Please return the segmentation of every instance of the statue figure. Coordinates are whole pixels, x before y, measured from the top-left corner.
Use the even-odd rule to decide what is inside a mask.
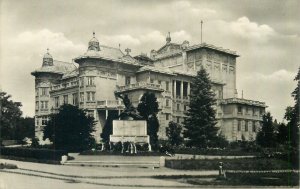
[[[123,120],[127,120],[131,118],[134,120],[141,120],[143,118],[137,111],[137,110],[132,104],[127,94],[121,94],[115,93],[115,96],[121,99],[122,99],[124,106],[125,104],[125,108],[124,110],[119,116],[120,119]]]

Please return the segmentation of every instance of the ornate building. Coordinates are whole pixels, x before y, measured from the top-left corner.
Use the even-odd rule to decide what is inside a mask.
[[[152,50],[149,56],[142,54],[134,57],[130,56],[130,49],[126,49],[124,53],[118,48],[101,45],[94,35],[88,44],[88,51],[73,60],[78,64],[55,61],[47,51],[43,59],[42,67],[31,73],[35,78],[36,103],[35,114],[36,136],[41,138],[43,129],[50,113],[56,112],[61,104],[72,104],[86,110],[88,114],[94,117],[97,122],[96,127],[95,138],[99,143],[102,130],[108,115],[117,114],[124,108],[120,100],[115,97],[114,92],[126,93],[136,107],[141,96],[147,91],[154,92],[158,98],[160,110],[158,116],[160,123],[159,138],[166,139],[166,131],[169,121],[180,123],[186,118],[184,112],[188,110],[190,87],[190,82],[202,65],[209,73],[217,100],[216,106],[219,131],[228,141],[243,140],[254,140],[258,131],[266,106],[264,102],[249,100],[237,97],[236,82],[236,58],[240,56],[233,51],[204,43],[190,46],[188,41],[184,41],[182,44],[172,43],[170,33],[166,39],[166,44],[157,50]]]

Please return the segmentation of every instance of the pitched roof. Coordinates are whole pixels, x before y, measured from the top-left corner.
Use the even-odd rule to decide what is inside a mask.
[[[51,73],[64,74],[72,71],[78,68],[72,63],[65,62],[56,60],[53,60],[53,66],[43,66],[38,69],[37,69],[30,74],[35,75],[37,73]]]
[[[81,56],[75,59],[75,62],[79,62],[80,59],[85,58],[98,58],[102,59],[109,60],[126,63],[127,64],[138,65],[138,64],[135,59],[134,59],[131,57],[129,57],[122,52],[119,48],[110,47],[108,46],[100,45],[100,51],[89,50]]]

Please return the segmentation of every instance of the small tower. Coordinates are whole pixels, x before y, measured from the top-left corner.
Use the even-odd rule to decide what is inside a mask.
[[[168,32],[168,34],[166,38],[166,41],[168,45],[171,41],[170,32]]]
[[[43,58],[43,62],[42,67],[49,66],[53,66],[53,58],[49,52],[49,48],[47,48],[47,52],[44,56]]]
[[[89,41],[88,46],[88,51],[92,50],[95,51],[100,51],[100,47],[99,42],[95,36],[95,32],[93,32],[93,38]]]

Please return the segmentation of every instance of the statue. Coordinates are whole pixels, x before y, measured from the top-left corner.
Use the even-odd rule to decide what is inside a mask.
[[[125,106],[125,107],[124,111],[120,113],[119,118],[122,120],[129,120],[131,118],[134,120],[140,120],[144,118],[137,112],[137,110],[132,104],[127,94],[119,94],[115,92],[115,96],[121,99],[122,99],[123,103]]]

